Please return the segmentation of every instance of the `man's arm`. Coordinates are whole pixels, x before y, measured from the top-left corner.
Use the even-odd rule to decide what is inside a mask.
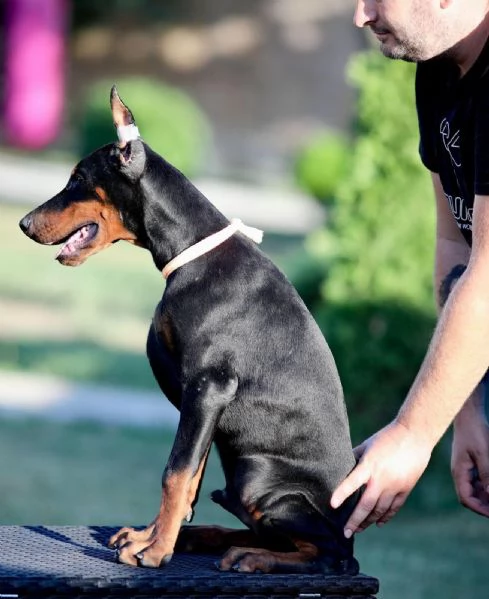
[[[395,515],[427,466],[433,448],[476,387],[489,366],[489,227],[489,196],[476,196],[474,201],[473,222],[473,248],[468,260],[468,251],[463,249],[455,224],[450,221],[448,207],[438,177],[433,175],[437,205],[437,256],[435,268],[435,281],[438,289],[448,267],[459,260],[467,262],[467,268],[451,292],[442,311],[425,359],[409,393],[395,420],[357,448],[357,456],[361,456],[358,465],[333,494],[331,504],[336,507],[361,486],[366,485],[363,495],[345,527],[345,534],[349,536],[375,522],[384,523]]]
[[[486,381],[478,385],[454,419],[451,464],[452,475],[457,495],[461,504],[479,514],[489,517],[489,494],[487,490],[489,485],[489,431],[484,412],[484,397],[488,390]],[[470,256],[469,248],[460,232],[450,212],[438,175],[432,174],[437,204],[437,240],[434,283],[435,298],[440,312],[454,285],[465,269]]]
[[[489,196],[476,196],[474,201],[473,222],[473,245],[466,269],[451,292],[442,311],[426,357],[418,375],[396,420],[432,445],[436,444],[466,400],[481,380],[489,365]]]

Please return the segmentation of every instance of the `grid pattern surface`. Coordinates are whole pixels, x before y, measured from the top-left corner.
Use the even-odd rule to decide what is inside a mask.
[[[107,548],[107,539],[119,528],[98,526],[0,526],[0,597],[11,594],[21,597],[129,597],[238,597],[302,597],[309,599],[321,597],[366,598],[376,594],[378,590],[378,580],[361,574],[355,577],[343,576],[326,576],[319,574],[256,574],[226,573],[218,571],[215,565],[216,556],[175,554],[171,562],[163,569],[133,568],[116,563],[114,551]]]

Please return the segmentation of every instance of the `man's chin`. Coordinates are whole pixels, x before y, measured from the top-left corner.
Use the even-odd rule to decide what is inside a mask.
[[[410,51],[401,44],[389,44],[385,41],[382,41],[380,45],[380,49],[384,56],[391,59],[397,60],[401,60],[413,63],[422,61],[419,58],[415,57],[414,53]]]

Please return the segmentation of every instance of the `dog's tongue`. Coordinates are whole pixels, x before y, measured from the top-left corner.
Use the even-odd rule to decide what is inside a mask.
[[[58,252],[55,257],[55,259],[62,255],[66,256],[71,254],[75,252],[80,246],[86,238],[90,236],[91,229],[90,225],[85,225],[73,233],[68,239]]]

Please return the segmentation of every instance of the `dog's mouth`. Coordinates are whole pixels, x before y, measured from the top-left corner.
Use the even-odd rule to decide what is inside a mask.
[[[97,235],[99,227],[96,223],[92,222],[84,225],[78,228],[67,236],[52,244],[63,244],[57,253],[55,259],[62,262],[76,255],[90,244]]]

